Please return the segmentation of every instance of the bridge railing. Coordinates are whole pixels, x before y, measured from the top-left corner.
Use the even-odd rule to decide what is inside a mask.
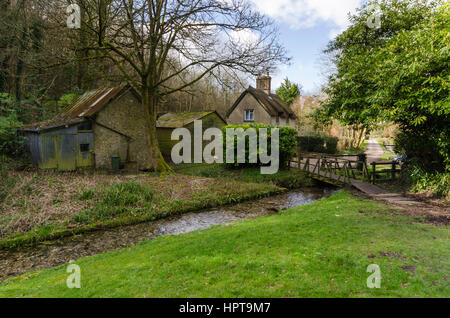
[[[400,175],[401,168],[400,164],[394,161],[379,161],[371,163],[370,168],[366,161],[350,159],[349,158],[358,156],[352,155],[335,155],[308,153],[299,153],[295,161],[297,168],[304,171],[304,172],[314,174],[326,178],[331,178],[339,182],[349,184],[351,179],[359,180],[375,184],[378,180],[395,180],[396,176]],[[388,166],[391,168],[385,169],[379,169],[384,166]],[[388,178],[381,178],[387,174]]]
[[[372,162],[371,165],[372,169],[371,170],[371,181],[374,185],[382,176],[388,176],[388,178],[384,178],[384,180],[388,179],[391,181],[395,180],[397,175],[400,175],[401,170],[401,166],[398,162],[394,161],[378,161],[376,162]],[[383,169],[384,166],[389,166],[389,168]],[[381,169],[377,168],[381,166]]]
[[[369,170],[365,161],[346,159],[348,158],[357,156],[347,155],[339,155],[337,156],[321,154],[306,154],[302,153],[297,156],[296,164],[298,169],[303,171],[306,173],[310,173],[322,177],[330,179],[346,184],[350,184],[351,180],[349,179],[359,179],[363,181],[370,182],[370,177]]]

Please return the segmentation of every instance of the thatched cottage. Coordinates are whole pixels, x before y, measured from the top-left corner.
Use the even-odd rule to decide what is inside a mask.
[[[286,104],[281,99],[278,95],[271,93],[271,78],[268,72],[266,76],[257,76],[257,88],[250,87],[243,92],[226,114],[226,119],[229,124],[237,124],[260,123],[268,124],[281,127],[285,126],[296,127],[296,116],[292,109]]]

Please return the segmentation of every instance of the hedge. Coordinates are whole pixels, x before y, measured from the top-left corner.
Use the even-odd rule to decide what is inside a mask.
[[[299,136],[298,139],[298,144],[301,151],[306,152],[324,153],[329,154],[333,154],[337,153],[337,147],[339,139],[335,137],[321,136]]]
[[[268,137],[267,145],[269,155],[271,152],[271,129],[278,128],[279,130],[279,146],[280,168],[287,168],[290,162],[296,153],[297,143],[297,131],[291,127],[278,127],[262,124],[248,124],[244,125],[229,125],[223,127],[224,145],[224,162],[226,162],[226,136],[227,138],[226,132],[227,128],[237,129],[241,128],[245,131],[250,128],[254,128],[257,132],[258,148],[257,146],[258,163],[254,164],[249,164],[249,138],[246,136],[245,164],[231,163],[233,164],[227,164],[228,167],[233,167],[240,168],[253,166],[263,166],[259,159],[259,135],[260,129],[265,128],[267,129]],[[234,136],[235,149],[237,149],[238,137]]]

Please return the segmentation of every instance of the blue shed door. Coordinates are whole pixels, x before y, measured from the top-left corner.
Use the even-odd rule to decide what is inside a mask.
[[[58,170],[63,171],[72,171],[76,170],[76,135],[60,135],[60,144],[58,148],[59,155],[58,158]]]

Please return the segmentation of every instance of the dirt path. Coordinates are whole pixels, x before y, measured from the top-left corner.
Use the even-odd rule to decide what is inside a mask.
[[[368,164],[372,164],[371,163],[376,161],[380,161],[385,152],[383,148],[380,145],[375,139],[370,139],[368,142],[368,147],[365,153],[367,156],[367,160]]]
[[[442,203],[431,202],[428,200],[423,200],[414,196],[398,194],[399,193],[390,193],[386,192],[378,194],[368,194],[355,189],[352,192],[354,195],[385,203],[394,208],[392,212],[415,217],[422,217],[422,222],[429,223],[440,226],[450,226],[450,206],[444,202]]]

